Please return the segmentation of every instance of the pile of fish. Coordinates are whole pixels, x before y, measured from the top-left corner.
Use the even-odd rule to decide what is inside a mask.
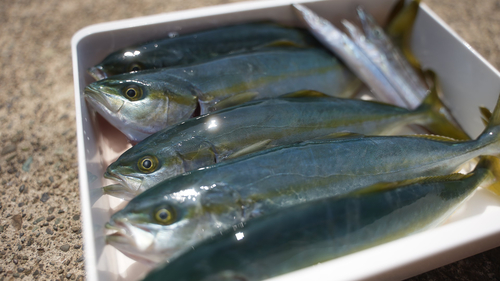
[[[253,23],[220,28],[147,43],[117,51],[88,71],[97,80],[86,87],[85,97],[90,106],[136,144],[107,168],[104,177],[118,182],[103,188],[103,193],[130,201],[124,208],[113,215],[106,227],[112,233],[107,235],[106,241],[131,258],[158,266],[145,280],[262,280],[376,245],[437,225],[453,212],[480,184],[497,192],[500,162],[494,155],[500,153],[500,104],[493,113],[482,110],[489,119],[485,131],[474,141],[456,123],[438,96],[437,78],[430,72],[423,73],[408,62],[407,50],[400,51],[362,8],[357,9],[363,31],[348,21],[342,21],[349,36],[301,5],[293,6],[311,32],[270,23]],[[411,2],[393,21],[393,30],[408,32],[411,28],[394,28],[395,24],[415,17],[419,2]],[[424,128],[433,135],[393,136],[407,126]],[[466,175],[454,173],[461,165],[480,156],[476,169]],[[353,98],[364,87],[368,87],[376,98],[393,104]],[[435,82],[429,88],[424,78]]]

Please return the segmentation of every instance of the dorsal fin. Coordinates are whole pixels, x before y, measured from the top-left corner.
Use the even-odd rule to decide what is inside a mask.
[[[293,98],[312,97],[324,97],[333,98],[321,92],[313,90],[302,90],[294,92],[285,94],[280,96],[280,97],[289,98]]]
[[[500,160],[498,157],[492,156],[482,156],[476,167],[476,169],[480,168],[487,169],[491,174],[491,176],[493,180],[493,182],[489,184],[486,188],[494,193],[499,196],[500,196]]]
[[[491,115],[488,122],[487,127],[485,131],[489,131],[490,128],[496,127],[500,125],[500,97],[497,101],[495,108]]]
[[[273,47],[287,47],[304,48],[308,46],[301,45],[295,42],[288,40],[284,39],[280,39],[255,47],[254,49],[266,48]]]
[[[413,0],[406,6],[402,9],[400,13],[395,16],[388,25],[387,32],[394,41],[396,46],[398,46],[402,51],[406,58],[415,69],[421,69],[421,66],[418,60],[414,55],[411,49],[410,45],[413,26],[419,9],[419,4],[420,0]]]
[[[327,139],[336,140],[355,139],[361,138],[365,137],[365,135],[349,132],[338,132],[330,134],[324,136],[318,137],[314,139],[305,141],[301,143],[314,143],[320,140],[329,140]]]

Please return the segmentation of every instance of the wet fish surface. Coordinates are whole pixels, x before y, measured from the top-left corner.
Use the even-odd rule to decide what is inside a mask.
[[[372,135],[385,135],[394,133],[406,125],[411,124],[427,125],[433,133],[461,139],[468,138],[459,128],[454,128],[441,113],[441,103],[436,94],[432,93],[418,109],[412,111],[383,103],[351,99],[344,99],[329,97],[312,97],[323,94],[310,91],[292,94],[300,97],[284,97],[273,99],[254,101],[188,120],[171,128],[165,129],[147,138],[121,155],[118,159],[107,168],[105,177],[119,182],[104,188],[106,194],[126,199],[130,199],[161,181],[179,174],[241,156],[253,152],[282,145],[290,144],[342,132],[351,132]]]
[[[417,177],[445,175],[453,172],[463,163],[478,156],[499,154],[500,148],[500,113],[498,104],[487,127],[477,140],[467,141],[457,141],[435,136],[410,136],[374,137],[354,136],[331,140],[308,141],[300,144],[278,147],[189,172],[162,182],[138,195],[122,210],[112,216],[108,228],[118,230],[117,235],[108,236],[107,241],[121,251],[134,258],[156,262],[175,257],[198,242],[234,225],[285,207],[325,197],[340,196],[377,183],[399,181]]]
[[[100,63],[89,69],[89,74],[97,80],[124,73],[137,71],[197,63],[209,60],[223,55],[240,53],[264,47],[280,46],[305,47],[317,46],[318,42],[305,30],[287,27],[271,23],[251,23],[224,27],[168,38],[157,40],[118,50],[109,55]]]
[[[144,280],[208,281],[221,280],[242,280],[249,281],[266,279],[390,241],[438,225],[466,200],[480,184],[488,184],[498,176],[499,159],[492,157],[483,159],[470,175],[453,174],[448,176],[413,179],[403,183],[390,183],[386,186],[378,185],[341,198],[327,198],[301,204],[250,221],[234,227],[200,243],[191,250],[178,258],[153,270]]]
[[[138,141],[166,127],[190,118],[198,110],[203,114],[256,99],[275,97],[300,90],[315,90],[331,96],[351,97],[361,82],[335,58],[327,51],[320,49],[274,49],[227,57],[204,63],[194,65],[159,69],[119,75],[92,83],[85,90],[85,98],[101,115],[133,141]]]

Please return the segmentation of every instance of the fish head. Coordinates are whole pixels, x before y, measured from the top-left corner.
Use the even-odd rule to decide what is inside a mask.
[[[183,87],[188,82],[180,81],[183,85],[179,85],[178,79],[167,79],[160,81],[156,79],[143,77],[145,75],[123,74],[91,83],[85,89],[85,98],[90,105],[109,122],[127,136],[130,140],[138,142],[150,135],[168,126],[191,117],[198,105],[197,98],[192,87]]]
[[[187,189],[165,195],[160,195],[150,190],[133,199],[126,207],[113,215],[105,228],[115,232],[106,236],[106,242],[130,257],[134,259],[151,263],[159,263],[174,257],[190,249],[194,243],[202,240],[209,236],[210,232],[203,229],[209,228],[213,221],[203,210],[200,204],[199,193],[194,189]]]
[[[157,145],[153,135],[125,152],[114,162],[109,165],[103,177],[119,182],[116,184],[103,187],[103,193],[124,199],[131,199],[146,190],[158,183],[171,177],[184,173],[185,169],[182,159],[179,158],[179,154],[168,145]]]
[[[88,69],[88,72],[94,79],[99,80],[107,78],[116,75],[127,73],[132,73],[140,71],[153,69],[161,67],[166,67],[178,64],[183,58],[183,52],[179,50],[170,48],[163,48],[158,44],[148,44],[138,48],[135,47],[123,49],[115,52],[109,55],[100,63]]]
[[[127,48],[127,49],[116,52],[109,55],[100,63],[95,66],[88,69],[88,72],[94,79],[99,80],[104,79],[112,76],[131,72],[135,72],[147,69],[154,68],[148,62],[143,59],[145,55],[141,50],[133,48]]]
[[[188,250],[207,238],[211,237],[234,225],[241,223],[245,212],[251,213],[250,209],[241,207],[241,198],[234,188],[223,183],[201,184],[202,169],[165,181],[145,191],[133,199],[121,210],[113,215],[106,227],[115,232],[106,236],[107,243],[113,246],[128,256],[140,260],[157,263],[174,258]]]

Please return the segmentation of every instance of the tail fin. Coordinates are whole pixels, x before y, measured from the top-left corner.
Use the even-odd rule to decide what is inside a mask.
[[[487,169],[489,172],[490,178],[489,183],[486,184],[486,188],[491,191],[500,196],[500,160],[498,157],[492,156],[482,156],[476,167],[476,170],[481,169]]]
[[[499,126],[500,124],[500,96],[499,99],[498,98],[497,103],[493,112],[492,112],[487,125],[484,132],[483,133],[491,131],[494,128]],[[485,110],[482,110],[482,112],[483,116],[487,116]]]
[[[421,69],[421,66],[418,60],[413,54],[410,47],[410,44],[412,32],[412,27],[415,21],[419,8],[420,0],[412,1],[406,6],[396,15],[392,19],[387,28],[387,32],[392,39],[395,43],[402,51],[406,58],[415,69]]]
[[[426,112],[429,116],[429,121],[424,125],[434,134],[441,135],[453,138],[459,140],[470,140],[470,138],[458,124],[438,96],[438,88],[439,88],[437,76],[431,71],[427,71],[428,75],[434,82],[427,96],[416,110],[418,112]]]

